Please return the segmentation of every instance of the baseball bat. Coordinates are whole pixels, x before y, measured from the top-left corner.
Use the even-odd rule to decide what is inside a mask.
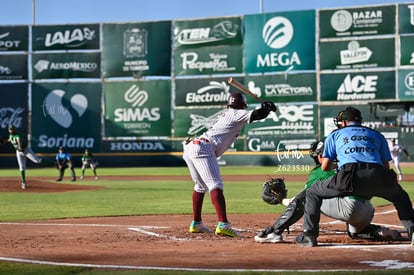
[[[262,103],[265,101],[259,97],[252,92],[239,82],[231,77],[229,78],[228,79],[228,83],[239,90],[240,91],[244,93],[244,94],[249,96],[255,99],[257,102]]]

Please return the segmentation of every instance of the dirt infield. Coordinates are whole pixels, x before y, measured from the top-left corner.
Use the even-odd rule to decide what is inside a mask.
[[[179,270],[225,270],[229,271],[242,270],[348,270],[395,269],[414,270],[414,246],[409,245],[409,241],[379,242],[371,242],[364,240],[352,240],[345,234],[345,224],[322,216],[321,222],[321,233],[318,247],[304,248],[296,246],[293,239],[301,232],[301,221],[292,227],[289,235],[285,234],[283,243],[271,244],[259,244],[254,242],[253,238],[257,231],[273,223],[277,216],[272,214],[230,214],[229,217],[234,227],[242,231],[244,238],[238,239],[217,236],[213,234],[188,234],[188,227],[192,215],[160,215],[49,220],[22,222],[0,222],[0,260],[6,260],[36,262],[46,262],[50,264],[75,264],[106,268]],[[0,178],[0,192],[66,192],[96,188],[77,184],[60,184],[46,182],[41,178],[30,178],[29,189],[21,190],[15,179]],[[377,208],[373,222],[395,229],[402,230],[393,206]],[[216,223],[215,215],[204,215],[204,222],[212,228]],[[225,176],[224,181],[236,180],[241,178]],[[132,180],[145,180],[149,177],[133,177]],[[247,180],[249,176],[243,176],[243,180]],[[105,179],[118,179],[113,176]],[[406,180],[414,180],[412,176]]]

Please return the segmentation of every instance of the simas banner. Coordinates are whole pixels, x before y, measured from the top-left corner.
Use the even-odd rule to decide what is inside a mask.
[[[0,55],[0,80],[28,80],[28,55],[24,54],[8,54],[6,55]]]
[[[395,38],[385,38],[383,39],[358,39],[320,42],[319,46],[320,52],[319,59],[320,57],[320,69],[323,70],[350,69],[362,69],[382,67],[395,67]]]
[[[168,80],[158,80],[156,81],[139,81],[117,82],[108,82],[104,84],[105,124],[105,138],[120,137],[134,138],[145,137],[171,137],[172,128],[171,123],[171,82]]]
[[[414,34],[414,3],[403,3],[398,5],[398,24],[399,28],[398,32],[401,34]]]
[[[137,23],[123,24],[103,24],[103,77],[133,77],[137,78],[150,75],[161,76],[170,76],[171,68],[171,21],[162,21],[158,22]]]
[[[396,88],[395,70],[390,71],[359,72],[353,73],[322,73],[320,76],[320,101],[370,101],[374,102],[379,100],[388,99],[396,99]]]
[[[100,147],[101,119],[101,96],[102,87],[100,83],[72,83],[34,83],[32,87],[32,146],[36,152],[57,152],[57,149],[60,145],[66,148],[72,153],[81,153],[87,148],[93,151],[99,151]]]
[[[17,51],[25,51],[25,52],[29,50],[29,26],[0,26],[0,52]]]
[[[101,60],[101,56],[100,53],[67,53],[51,53],[33,54],[32,59],[32,69],[33,79],[42,79],[65,78],[100,78],[101,70],[100,64]]]
[[[20,134],[28,134],[28,83],[12,83],[14,84],[6,83],[0,83],[0,95],[2,99],[0,102],[0,136],[4,139],[8,139],[8,129],[9,125],[14,125],[17,129]],[[0,152],[16,152],[10,144],[8,145],[0,146]]]
[[[396,5],[385,5],[383,6],[376,6],[353,8],[332,9],[326,10],[319,10],[319,39],[355,36],[382,35],[394,35],[396,28]]]
[[[297,70],[315,70],[315,27],[315,11],[310,10],[308,11],[302,11],[246,15],[244,18],[244,27],[245,31],[244,38],[244,49],[245,73],[256,73]]]
[[[32,49],[35,51],[64,50],[78,50],[83,49],[87,50],[100,49],[100,24],[77,24],[75,25],[43,25],[45,26],[36,25],[32,27]]]
[[[316,79],[316,73],[299,73],[295,74],[291,74],[279,74],[259,76],[247,76],[244,81],[247,88],[259,97],[276,103],[279,102],[283,103],[286,102],[298,102],[315,101],[317,100]]]

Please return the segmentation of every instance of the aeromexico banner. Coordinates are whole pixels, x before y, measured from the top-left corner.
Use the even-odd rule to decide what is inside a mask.
[[[100,49],[100,24],[78,24],[76,25],[53,25],[43,26],[37,25],[32,27],[32,47],[34,51],[64,50],[95,49]]]
[[[320,42],[319,46],[320,52],[320,69],[323,70],[346,69],[361,69],[383,67],[395,67],[395,38],[384,38],[382,39],[358,39],[335,41]]]
[[[375,6],[355,8],[343,8],[339,9],[319,10],[319,38],[331,38],[353,36],[376,35],[380,35],[395,34],[396,30],[395,24],[396,18],[396,5],[389,5],[385,6]]]
[[[0,52],[15,51],[28,51],[29,47],[28,43],[29,43],[29,26],[0,26]]]
[[[96,152],[100,150],[101,114],[101,92],[102,88],[101,83],[37,83],[32,84],[32,146],[35,152],[57,152],[58,146],[63,146],[73,153],[82,153],[86,147]]]
[[[103,24],[103,77],[122,77],[126,76],[133,77],[137,77],[150,75],[165,76],[170,76],[171,66],[171,21],[162,21],[158,22],[137,23],[121,24]]]
[[[399,33],[402,34],[414,34],[414,3],[409,3],[405,4],[399,4],[398,7],[398,15]]]
[[[118,82],[105,82],[104,87],[105,118],[104,123],[105,130],[104,137],[158,137],[162,136],[167,137],[171,137],[171,82],[168,80],[159,80],[155,81],[140,81]]]
[[[315,70],[315,11],[310,10],[308,11],[302,11],[246,15],[244,18],[244,27],[245,31],[244,42],[244,47],[245,73],[254,73],[297,70]]]
[[[32,69],[33,79],[69,78],[100,78],[101,71],[100,66],[101,58],[100,53],[95,52],[85,53],[75,52],[77,53],[69,53],[52,53],[32,54]]]
[[[8,54],[6,55],[0,55],[0,80],[28,80],[28,55],[24,54]]]
[[[396,99],[396,95],[395,86],[396,86],[395,71],[390,71],[361,72],[355,73],[322,73],[320,76],[320,101],[373,101],[385,99]]]
[[[244,83],[247,88],[262,99],[272,101],[276,103],[279,102],[298,102],[315,101],[317,100],[316,79],[316,73],[298,73],[296,74],[280,74],[257,76],[248,76],[244,78]]]
[[[8,138],[7,130],[9,125],[15,125],[19,133],[26,135],[28,132],[28,83],[17,83],[11,84],[1,83],[0,86],[0,129],[1,135],[4,140]],[[0,146],[0,152],[13,152],[15,151],[11,145],[12,144],[5,144],[2,146]]]

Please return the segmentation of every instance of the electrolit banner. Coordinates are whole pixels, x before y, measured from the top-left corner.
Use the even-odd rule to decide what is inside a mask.
[[[244,27],[245,31],[244,42],[244,47],[245,73],[257,73],[283,71],[298,70],[315,70],[315,43],[316,39],[315,34],[315,11],[310,10],[308,11],[302,11],[247,15],[244,18]]]

